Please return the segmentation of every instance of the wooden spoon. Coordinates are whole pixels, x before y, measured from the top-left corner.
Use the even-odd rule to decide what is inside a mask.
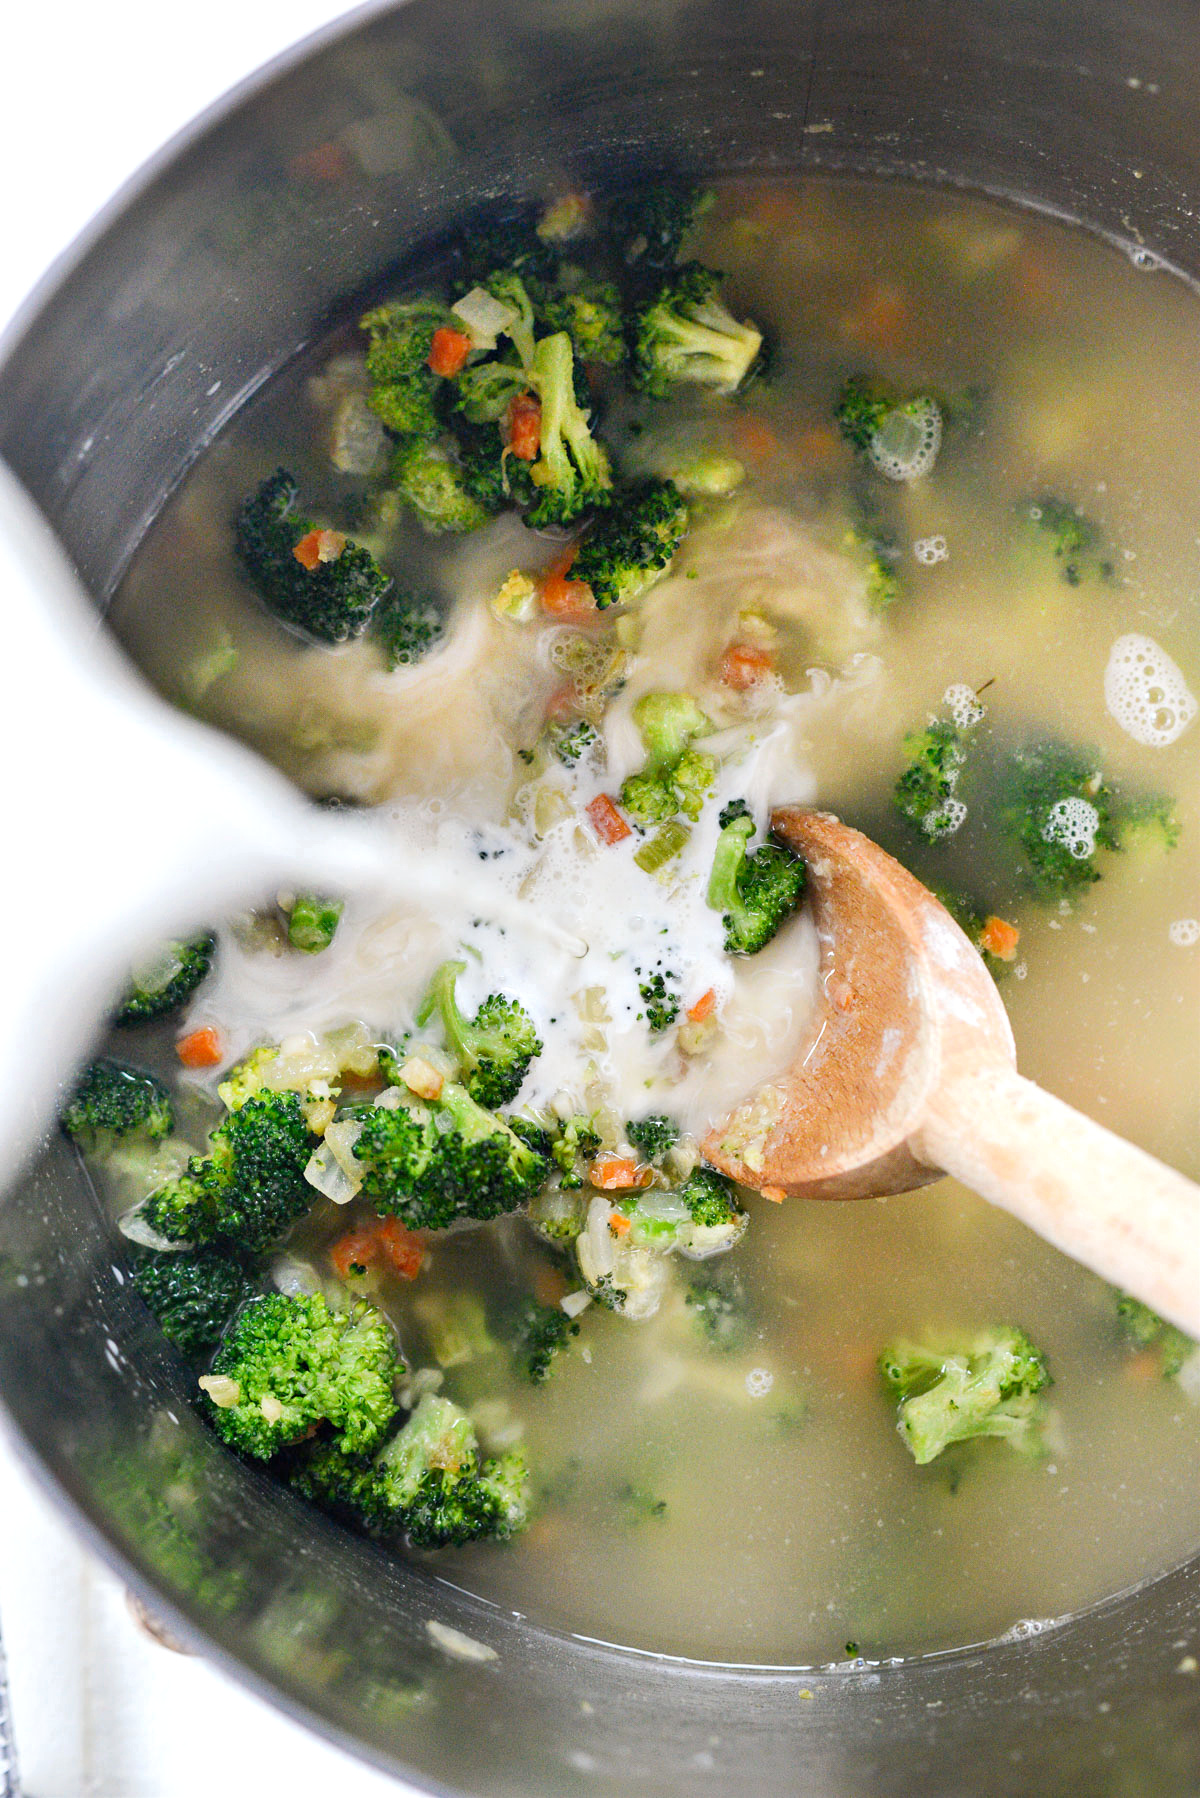
[[[771,1198],[859,1198],[905,1191],[950,1173],[1065,1252],[1200,1339],[1200,1187],[1018,1075],[1008,1015],[979,953],[932,894],[878,846],[828,813],[782,807],[772,818],[776,834],[805,859],[822,954],[820,999],[804,1050],[787,1073],[754,1094],[706,1137],[702,1153],[719,1169]]]

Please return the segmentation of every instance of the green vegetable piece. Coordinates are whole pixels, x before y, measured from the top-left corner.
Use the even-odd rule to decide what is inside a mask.
[[[269,1247],[292,1222],[309,1211],[316,1195],[303,1176],[314,1145],[298,1094],[265,1092],[248,1098],[211,1134],[209,1154],[190,1158],[185,1172],[150,1196],[141,1208],[144,1222],[166,1240],[198,1247],[225,1244],[251,1254]]]
[[[443,1229],[460,1216],[485,1220],[507,1213],[528,1202],[543,1185],[548,1171],[545,1159],[498,1115],[480,1106],[461,1085],[446,1081],[436,1105],[414,1099],[395,1108],[373,1107],[366,1112],[353,1155],[364,1164],[363,1187],[382,1215],[399,1215],[409,1228]]]
[[[62,1128],[87,1156],[102,1159],[110,1154],[116,1144],[134,1136],[156,1143],[169,1134],[174,1124],[174,1107],[166,1085],[149,1072],[106,1057],[88,1065],[60,1116]]]
[[[294,478],[281,467],[242,505],[236,521],[235,546],[243,570],[265,604],[276,616],[321,642],[337,644],[362,634],[375,607],[391,585],[391,579],[365,548],[330,532],[342,544],[336,555],[309,566],[296,557],[295,549],[314,529],[312,522],[296,513],[298,489]]]
[[[805,866],[802,860],[780,845],[768,842],[749,853],[749,842],[754,833],[754,820],[746,815],[729,815],[723,811],[724,825],[716,847],[707,895],[707,905],[723,914],[726,952],[745,956],[759,952],[774,936],[797,907],[805,883]]]
[[[531,1065],[543,1046],[529,1015],[517,1001],[497,992],[486,997],[470,1021],[459,1010],[455,996],[455,984],[467,965],[460,961],[447,961],[436,970],[415,1022],[422,1028],[437,1011],[446,1039],[466,1074],[463,1082],[469,1095],[481,1105],[493,1108],[514,1099]]]
[[[441,641],[444,633],[444,621],[440,610],[433,601],[420,599],[405,589],[394,587],[377,608],[372,621],[372,637],[382,648],[389,671],[417,663]]]
[[[674,819],[666,823],[634,853],[634,861],[644,872],[654,874],[678,857],[691,835],[690,828]]]
[[[644,1006],[644,1017],[651,1034],[660,1034],[670,1028],[678,1017],[681,1002],[677,989],[678,976],[673,970],[659,968],[639,980],[638,990]]]
[[[729,311],[719,291],[719,275],[694,262],[677,267],[663,281],[654,297],[636,313],[631,324],[631,377],[635,386],[656,397],[666,397],[681,385],[697,385],[719,394],[733,394],[745,385],[761,363],[763,335],[752,323],[739,323]]]
[[[137,1024],[172,1014],[181,1008],[205,979],[210,970],[216,946],[216,937],[210,932],[203,932],[190,939],[174,939],[164,943],[134,971],[130,984],[114,1016],[114,1023],[124,1026]]]
[[[1056,496],[1043,494],[1021,504],[1017,510],[1031,544],[1051,559],[1061,580],[1071,588],[1090,580],[1111,584],[1115,576],[1113,554],[1101,526],[1071,503]]]
[[[481,528],[494,508],[484,504],[469,487],[465,471],[448,442],[414,438],[401,443],[391,464],[390,479],[396,497],[414,511],[422,527],[431,534],[462,534]]]
[[[1185,1363],[1197,1352],[1197,1344],[1178,1327],[1167,1322],[1146,1305],[1127,1294],[1120,1294],[1116,1308],[1117,1320],[1122,1333],[1130,1344],[1142,1349],[1151,1349],[1157,1354],[1164,1379],[1177,1377]]]
[[[910,760],[894,786],[893,801],[897,810],[926,835],[935,839],[953,833],[960,825],[964,809],[954,796],[966,758],[962,732],[950,721],[935,721],[923,730],[911,733],[904,738],[903,747]]]
[[[292,947],[309,954],[320,953],[329,947],[333,940],[344,908],[344,901],[323,898],[313,894],[303,894],[296,897],[288,914],[288,940]]]
[[[659,1164],[679,1140],[679,1127],[673,1120],[662,1114],[652,1114],[639,1121],[628,1120],[625,1127],[627,1137],[646,1162]]]
[[[630,603],[668,574],[689,522],[688,509],[677,487],[668,480],[646,479],[620,487],[613,495],[609,509],[594,522],[581,544],[571,570],[571,578],[589,585],[599,610]]]
[[[580,1323],[556,1306],[545,1306],[529,1295],[514,1307],[506,1320],[508,1338],[512,1344],[515,1357],[530,1382],[536,1384],[545,1383],[553,1370],[556,1357],[580,1331]]]
[[[389,303],[364,314],[359,327],[368,334],[367,371],[370,382],[369,403],[385,425],[401,436],[430,441],[440,429],[435,403],[440,379],[428,368],[433,335],[439,327],[456,323],[446,306],[436,298],[422,297]]]
[[[148,1252],[136,1260],[131,1280],[134,1289],[156,1318],[165,1336],[187,1357],[197,1357],[216,1346],[233,1314],[259,1292],[257,1280],[239,1260],[219,1252],[208,1251]]]
[[[1042,1450],[1045,1414],[1042,1392],[1051,1382],[1044,1357],[1018,1329],[996,1327],[966,1342],[943,1347],[900,1340],[885,1348],[879,1364],[887,1388],[897,1401],[897,1429],[918,1465],[927,1465],[951,1444],[989,1437],[1003,1440],[1020,1452],[1034,1455]]]
[[[535,494],[525,519],[533,527],[571,523],[589,509],[607,505],[613,481],[607,452],[591,434],[587,414],[577,402],[574,381],[574,358],[570,336],[561,331],[536,342],[530,380],[541,401],[541,431],[539,456],[528,472]]]

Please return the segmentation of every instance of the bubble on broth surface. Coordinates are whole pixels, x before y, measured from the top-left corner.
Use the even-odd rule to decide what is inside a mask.
[[[960,828],[967,815],[967,806],[960,800],[949,798],[936,810],[929,812],[922,821],[922,828],[927,835],[939,838],[953,834]]]
[[[1100,821],[1098,810],[1089,801],[1076,797],[1069,797],[1058,801],[1050,808],[1042,833],[1044,840],[1065,847],[1073,857],[1080,860],[1086,859],[1094,853],[1096,836]]]
[[[946,539],[943,535],[939,534],[916,540],[913,546],[915,556],[922,564],[931,566],[948,559],[948,547]]]
[[[868,446],[868,455],[875,468],[889,479],[899,482],[909,482],[929,473],[934,466],[942,439],[942,419],[940,410],[933,400],[919,399],[894,408],[871,437]]]
[[[1121,728],[1138,743],[1150,747],[1164,747],[1175,741],[1193,720],[1198,704],[1176,662],[1151,638],[1136,633],[1120,636],[1113,645],[1104,674],[1104,695],[1107,709]]]
[[[943,703],[949,711],[953,722],[960,729],[970,728],[982,720],[987,710],[968,683],[953,683],[943,693]]]
[[[1183,918],[1172,922],[1168,930],[1168,938],[1173,945],[1180,947],[1190,947],[1200,941],[1200,920],[1193,918]]]

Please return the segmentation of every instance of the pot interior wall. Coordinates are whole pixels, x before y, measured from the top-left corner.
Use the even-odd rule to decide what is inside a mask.
[[[321,327],[336,304],[491,194],[552,192],[566,181],[615,183],[652,165],[711,171],[849,169],[963,183],[1062,211],[1200,278],[1200,119],[1193,102],[1200,15],[1186,4],[1008,0],[708,0],[418,0],[376,13],[288,64],[162,162],[106,219],[67,273],[35,300],[0,369],[0,448],[51,518],[99,600],[110,594],[143,530],[185,468],[245,397]],[[840,1675],[684,1667],[540,1634],[302,1512],[284,1492],[226,1455],[190,1414],[184,1375],[116,1274],[107,1231],[74,1159],[54,1143],[0,1210],[0,1390],[32,1456],[177,1630],[196,1630],[246,1674],[377,1759],[449,1789],[490,1794],[733,1793],[987,1795],[1045,1790],[1184,1797],[1200,1781],[1200,1682],[1177,1674],[1198,1581],[1187,1569],[1047,1634],[933,1662]],[[430,1619],[484,1642],[497,1658],[462,1663],[432,1640]]]

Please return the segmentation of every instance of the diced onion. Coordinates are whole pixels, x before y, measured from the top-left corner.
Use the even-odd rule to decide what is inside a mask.
[[[581,1314],[592,1302],[591,1295],[584,1290],[580,1289],[567,1294],[560,1300],[560,1308],[568,1317],[573,1319]]]
[[[362,1125],[354,1120],[330,1125],[326,1131],[321,1147],[314,1152],[304,1171],[304,1179],[334,1204],[343,1205],[356,1196],[361,1187],[364,1170],[353,1154],[353,1145],[361,1133]]]
[[[449,309],[463,324],[476,349],[494,350],[499,334],[517,319],[518,313],[516,308],[499,300],[484,288],[475,286]]]
[[[144,1219],[143,1207],[139,1205],[119,1219],[118,1227],[122,1235],[136,1244],[159,1252],[183,1252],[188,1244],[167,1239],[150,1227]]]

